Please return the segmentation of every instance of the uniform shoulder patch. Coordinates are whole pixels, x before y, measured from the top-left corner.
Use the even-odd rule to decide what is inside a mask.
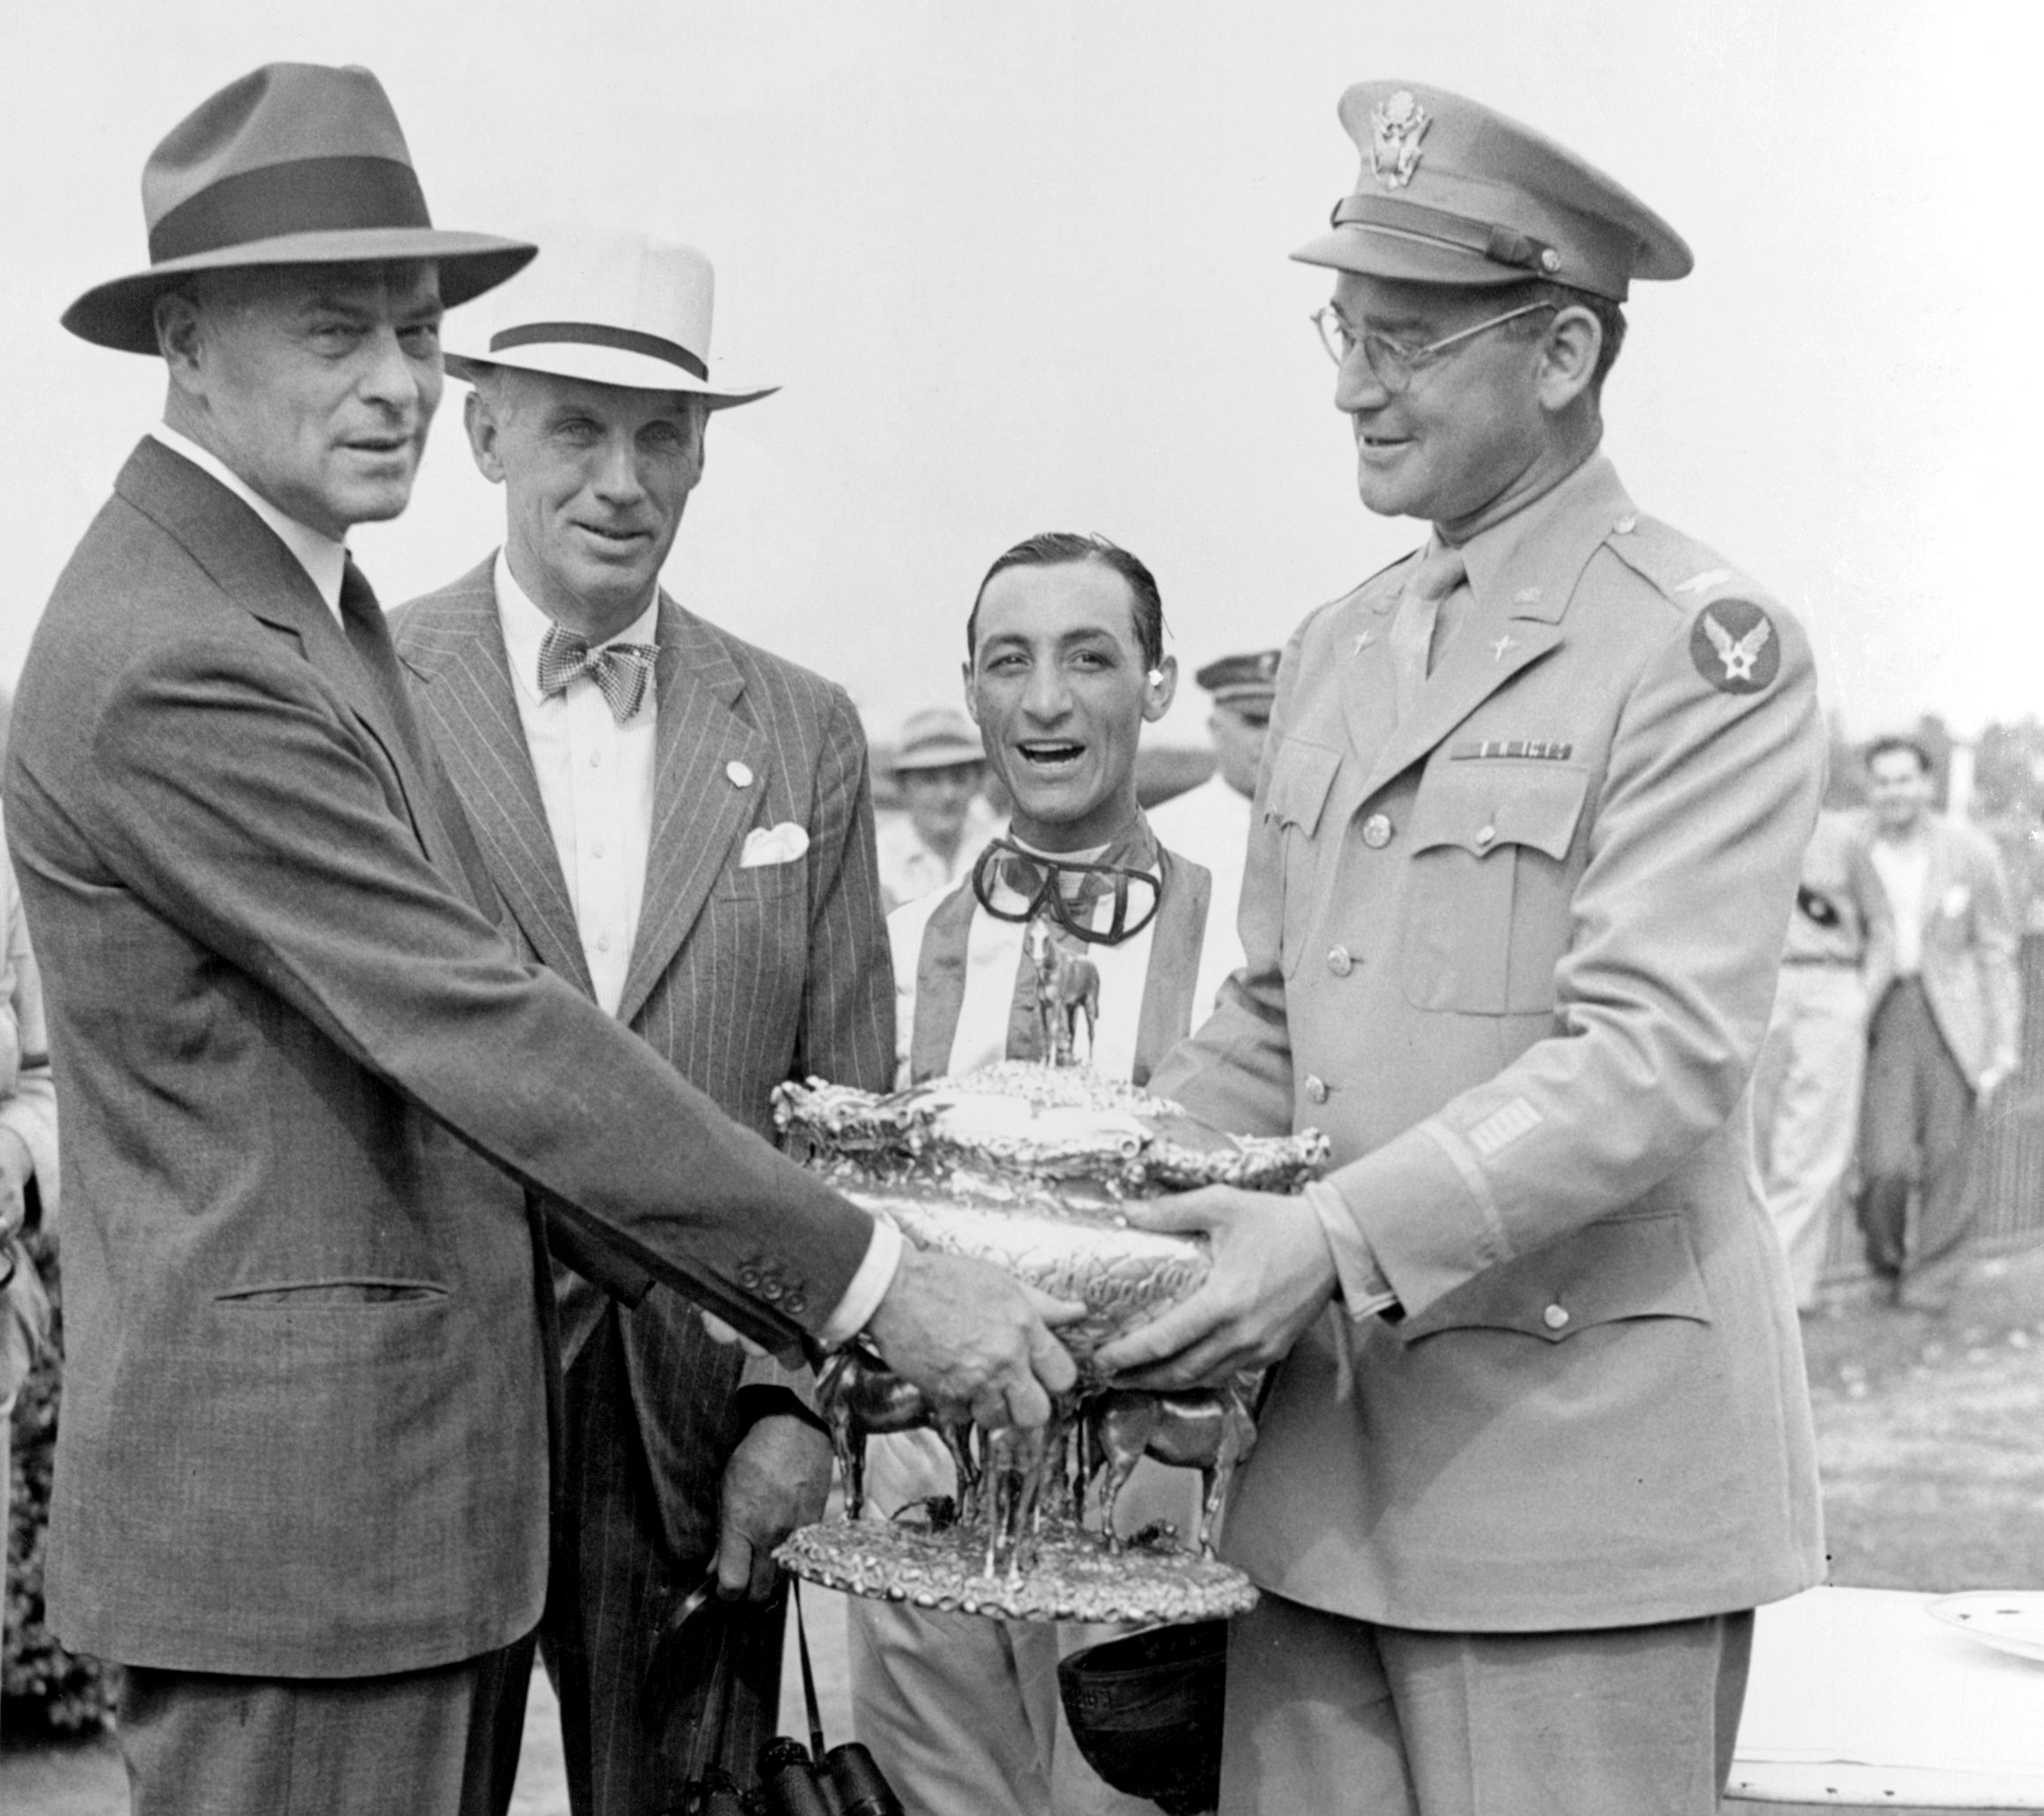
[[[1745,599],[1715,599],[1699,612],[1692,624],[1688,647],[1697,671],[1718,691],[1730,694],[1747,694],[1760,692],[1773,683],[1781,665],[1781,645],[1772,618],[1759,606]]]

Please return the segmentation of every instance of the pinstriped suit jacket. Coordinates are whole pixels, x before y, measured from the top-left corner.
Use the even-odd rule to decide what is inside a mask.
[[[644,904],[618,1016],[737,1120],[771,1138],[770,1090],[781,1080],[814,1074],[877,1090],[892,1082],[893,991],[878,887],[864,732],[843,689],[687,613],[663,592],[659,604],[655,799]],[[436,742],[500,891],[530,952],[588,994],[593,988],[525,741],[497,616],[491,557],[453,585],[410,603],[393,616],[394,640],[415,682],[422,723]],[[659,1288],[623,1317],[626,1370],[670,1545],[678,1560],[704,1558],[715,1545],[722,1469],[744,1430],[734,1402],[740,1380],[793,1380],[706,1338],[692,1306]],[[738,869],[745,832],[788,821],[805,826],[811,847],[795,864]],[[572,1356],[594,1327],[604,1300],[578,1276],[558,1270],[565,1354]],[[736,759],[753,773],[751,788],[734,787],[726,768]]]

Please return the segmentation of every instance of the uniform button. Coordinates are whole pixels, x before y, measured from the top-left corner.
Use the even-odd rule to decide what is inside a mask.
[[[1477,842],[1482,846],[1486,846],[1497,837],[1495,825],[1486,824],[1478,830],[1476,835]]]
[[[1389,843],[1393,832],[1392,825],[1388,816],[1381,812],[1373,814],[1366,819],[1362,828],[1362,835],[1365,845],[1373,849],[1381,849]]]
[[[1316,1075],[1310,1075],[1304,1080],[1303,1092],[1308,1101],[1315,1104],[1323,1104],[1329,1098],[1329,1086]]]
[[[1560,1330],[1570,1322],[1570,1313],[1559,1304],[1549,1304],[1542,1314],[1544,1324],[1552,1330]]]
[[[753,772],[743,760],[734,760],[726,765],[726,775],[734,786],[743,789],[750,786],[753,780]]]
[[[1354,967],[1354,960],[1345,947],[1337,945],[1331,949],[1327,956],[1327,965],[1331,973],[1337,977],[1344,977],[1350,975]]]

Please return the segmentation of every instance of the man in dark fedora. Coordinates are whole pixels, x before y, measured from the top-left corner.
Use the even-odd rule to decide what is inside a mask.
[[[530,1646],[547,1581],[548,1419],[555,1387],[549,1244],[623,1294],[663,1279],[764,1345],[818,1350],[866,1328],[896,1367],[985,1421],[1041,1421],[1072,1364],[1011,1280],[910,1252],[730,1118],[569,984],[520,956],[500,930],[490,872],[413,715],[380,611],[343,545],[349,527],[403,510],[441,386],[439,315],[516,271],[530,247],[432,227],[390,105],[368,71],[273,64],[228,85],[172,131],[144,171],[152,268],[86,293],[64,317],[87,340],[165,359],[166,423],[135,450],[59,583],[29,652],[10,745],[5,812],[46,980],[67,1178],[68,1371],[48,1576],[54,1624],[69,1643],[126,1664],[120,1725],[137,1812],[490,1812],[507,1802]]]
[[[1812,1436],[1793,1293],[1758,1190],[1748,1092],[1822,778],[1824,738],[1808,642],[1794,619],[1727,560],[1634,508],[1601,447],[1603,385],[1621,346],[1630,283],[1685,275],[1689,248],[1647,205],[1569,150],[1469,99],[1413,82],[1354,85],[1339,109],[1363,160],[1353,190],[1299,258],[1334,274],[1321,326],[1368,509],[1429,524],[1425,548],[1308,616],[1281,657],[1240,905],[1246,957],[1210,1020],[1157,1070],[1151,1088],[1239,1130],[1323,1130],[1336,1166],[1297,1199],[1209,1191],[1137,1219],[1211,1231],[1214,1268],[1199,1294],[1099,1357],[1139,1382],[1167,1386],[1278,1364],[1222,1546],[1266,1591],[1230,1637],[1221,1809],[1229,1813],[1345,1809],[1476,1816],[1703,1816],[1717,1808],[1737,1731],[1756,1606],[1808,1587],[1824,1573]]]
[[[844,690],[697,617],[658,582],[704,464],[709,415],[769,395],[709,364],[714,270],[696,248],[628,233],[590,233],[550,241],[540,261],[492,299],[492,331],[458,337],[446,364],[471,384],[465,419],[478,467],[506,493],[504,545],[459,581],[402,609],[393,629],[421,708],[525,951],[574,982],[744,1124],[771,1138],[773,1086],[812,1075],[875,1091],[892,1083],[892,991],[877,877],[865,737]],[[812,1377],[711,1342],[687,1301],[663,1287],[630,1309],[557,1269],[567,1394],[567,1487],[576,1565],[541,1640],[562,1692],[571,1804],[611,1816],[657,1808],[700,1758],[748,1777],[777,1714],[785,1592],[770,1554],[790,1529],[820,1516],[833,1452],[811,1406]],[[712,1569],[730,1607],[691,1627],[670,1657],[646,1610],[680,1603]],[[709,1705],[722,1657],[729,1691]]]

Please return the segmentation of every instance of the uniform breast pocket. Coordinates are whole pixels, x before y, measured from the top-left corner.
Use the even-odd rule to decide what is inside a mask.
[[[1281,965],[1286,977],[1296,972],[1319,893],[1315,873],[1322,854],[1321,821],[1342,757],[1337,750],[1286,738],[1273,754],[1263,811],[1266,819],[1275,823],[1280,834],[1284,911]]]
[[[1401,975],[1407,1001],[1420,1010],[1496,1015],[1537,1013],[1553,1006],[1553,973],[1566,946],[1570,923],[1568,858],[1589,783],[1587,768],[1553,761],[1440,762],[1423,777],[1410,820],[1411,875],[1401,952]]]

